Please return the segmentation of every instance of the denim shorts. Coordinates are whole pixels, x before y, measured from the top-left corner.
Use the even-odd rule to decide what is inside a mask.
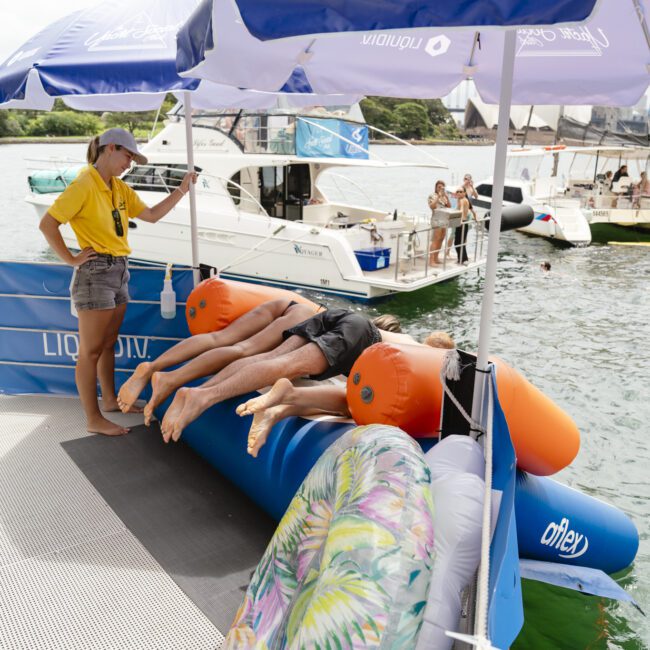
[[[129,301],[128,282],[130,275],[128,269],[128,258],[124,256],[117,257],[107,254],[98,253],[96,257],[86,262],[75,269],[75,275],[71,285],[71,296],[77,310],[97,310],[112,309]]]

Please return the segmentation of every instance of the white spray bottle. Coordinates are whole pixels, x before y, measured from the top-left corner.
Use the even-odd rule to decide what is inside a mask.
[[[168,263],[166,270],[163,287],[163,290],[160,295],[161,313],[162,318],[167,319],[173,319],[176,315],[176,295],[172,285],[172,265]]]

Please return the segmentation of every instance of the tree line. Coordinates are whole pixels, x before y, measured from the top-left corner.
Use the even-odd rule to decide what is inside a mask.
[[[361,102],[361,107],[367,123],[404,139],[415,139],[419,140],[432,139],[460,139],[461,135],[450,113],[442,103],[440,99],[420,100],[374,97],[368,97]],[[378,138],[379,134],[373,133],[371,137]]]
[[[148,137],[156,119],[156,111],[142,112],[101,112],[78,111],[69,108],[57,98],[52,111],[12,110],[0,110],[0,137],[15,137],[72,136],[92,136],[100,133],[108,128],[121,127],[128,129],[137,137]],[[162,116],[175,105],[176,101],[172,95],[168,95],[161,110]]]
[[[60,100],[56,100],[52,111],[0,110],[0,137],[89,136],[101,133],[104,129],[119,126],[129,130],[139,137],[147,137],[154,125],[157,112],[117,112],[103,113],[75,111],[69,108]],[[405,139],[457,139],[461,137],[452,117],[439,99],[427,100],[410,100],[390,98],[368,97],[360,103],[366,121],[371,125]],[[169,94],[161,110],[162,116],[173,107],[176,100]],[[374,131],[370,137],[378,140],[383,136]]]

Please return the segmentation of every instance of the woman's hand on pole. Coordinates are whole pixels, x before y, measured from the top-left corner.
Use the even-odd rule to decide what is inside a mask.
[[[187,172],[183,178],[180,185],[180,189],[183,194],[186,194],[189,190],[191,184],[196,184],[198,178],[198,174],[195,170],[194,172]]]

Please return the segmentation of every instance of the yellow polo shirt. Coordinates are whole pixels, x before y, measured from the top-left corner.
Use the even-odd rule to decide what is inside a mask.
[[[118,256],[129,255],[131,251],[128,245],[128,220],[137,217],[147,207],[134,190],[121,180],[114,177],[111,182],[112,189],[107,186],[93,165],[89,165],[81,170],[75,179],[56,200],[48,211],[60,223],[70,223],[81,249],[91,247],[97,252]],[[121,217],[123,233],[121,237],[117,235],[112,213],[114,209],[118,209]]]

